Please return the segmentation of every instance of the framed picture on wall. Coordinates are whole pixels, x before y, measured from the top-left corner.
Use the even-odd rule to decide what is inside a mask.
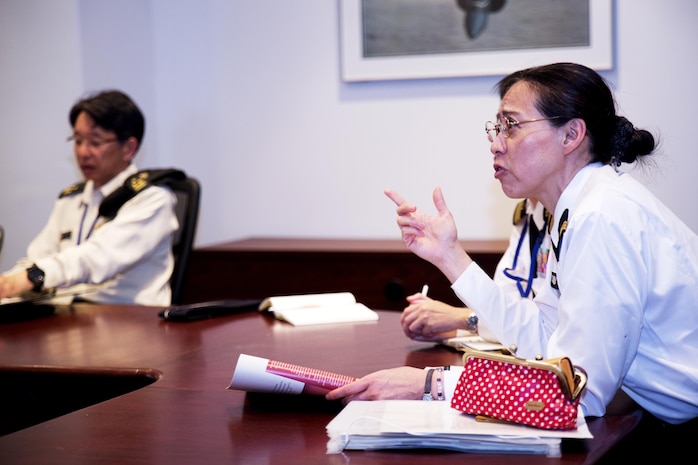
[[[612,0],[340,0],[341,75],[344,81],[362,81],[496,75],[504,75],[521,68],[559,61],[577,62],[598,70],[612,69],[613,63],[612,47],[613,29],[613,15]]]

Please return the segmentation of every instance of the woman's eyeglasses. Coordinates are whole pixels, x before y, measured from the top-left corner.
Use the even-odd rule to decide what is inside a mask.
[[[560,116],[549,117],[545,118],[540,118],[522,121],[518,121],[508,117],[504,116],[498,119],[500,120],[496,123],[488,120],[485,125],[485,130],[489,141],[494,143],[494,139],[501,133],[505,139],[509,137],[510,131],[514,126],[518,126],[522,124],[534,122],[551,120],[560,118]]]

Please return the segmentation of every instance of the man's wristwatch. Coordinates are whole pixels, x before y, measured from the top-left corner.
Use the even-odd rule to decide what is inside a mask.
[[[44,271],[37,267],[35,263],[31,267],[27,268],[27,277],[34,287],[33,287],[32,291],[36,292],[40,292],[44,287],[45,275]]]

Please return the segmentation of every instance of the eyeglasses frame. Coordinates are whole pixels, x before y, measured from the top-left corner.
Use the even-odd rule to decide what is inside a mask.
[[[111,143],[115,142],[119,142],[118,137],[108,137],[103,140],[99,140],[91,139],[89,137],[82,139],[74,134],[70,136],[65,140],[76,145],[82,145],[78,140],[83,140],[87,147],[94,150],[98,150],[103,147]]]
[[[547,121],[561,118],[561,116],[556,116],[519,121],[510,118],[506,116],[502,116],[497,123],[488,120],[485,124],[485,130],[488,140],[492,142],[501,134],[503,134],[506,140],[509,136],[509,131],[515,126],[519,126],[523,124],[541,121]],[[495,130],[495,134],[493,137],[490,133]],[[504,126],[502,123],[504,121]]]

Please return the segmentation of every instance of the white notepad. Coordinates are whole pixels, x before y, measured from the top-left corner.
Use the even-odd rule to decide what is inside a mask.
[[[271,311],[278,319],[286,321],[295,326],[375,321],[379,319],[378,314],[361,303],[357,302],[354,295],[349,292],[340,292],[338,293],[326,293],[280,296],[266,298],[259,306],[259,311]]]

